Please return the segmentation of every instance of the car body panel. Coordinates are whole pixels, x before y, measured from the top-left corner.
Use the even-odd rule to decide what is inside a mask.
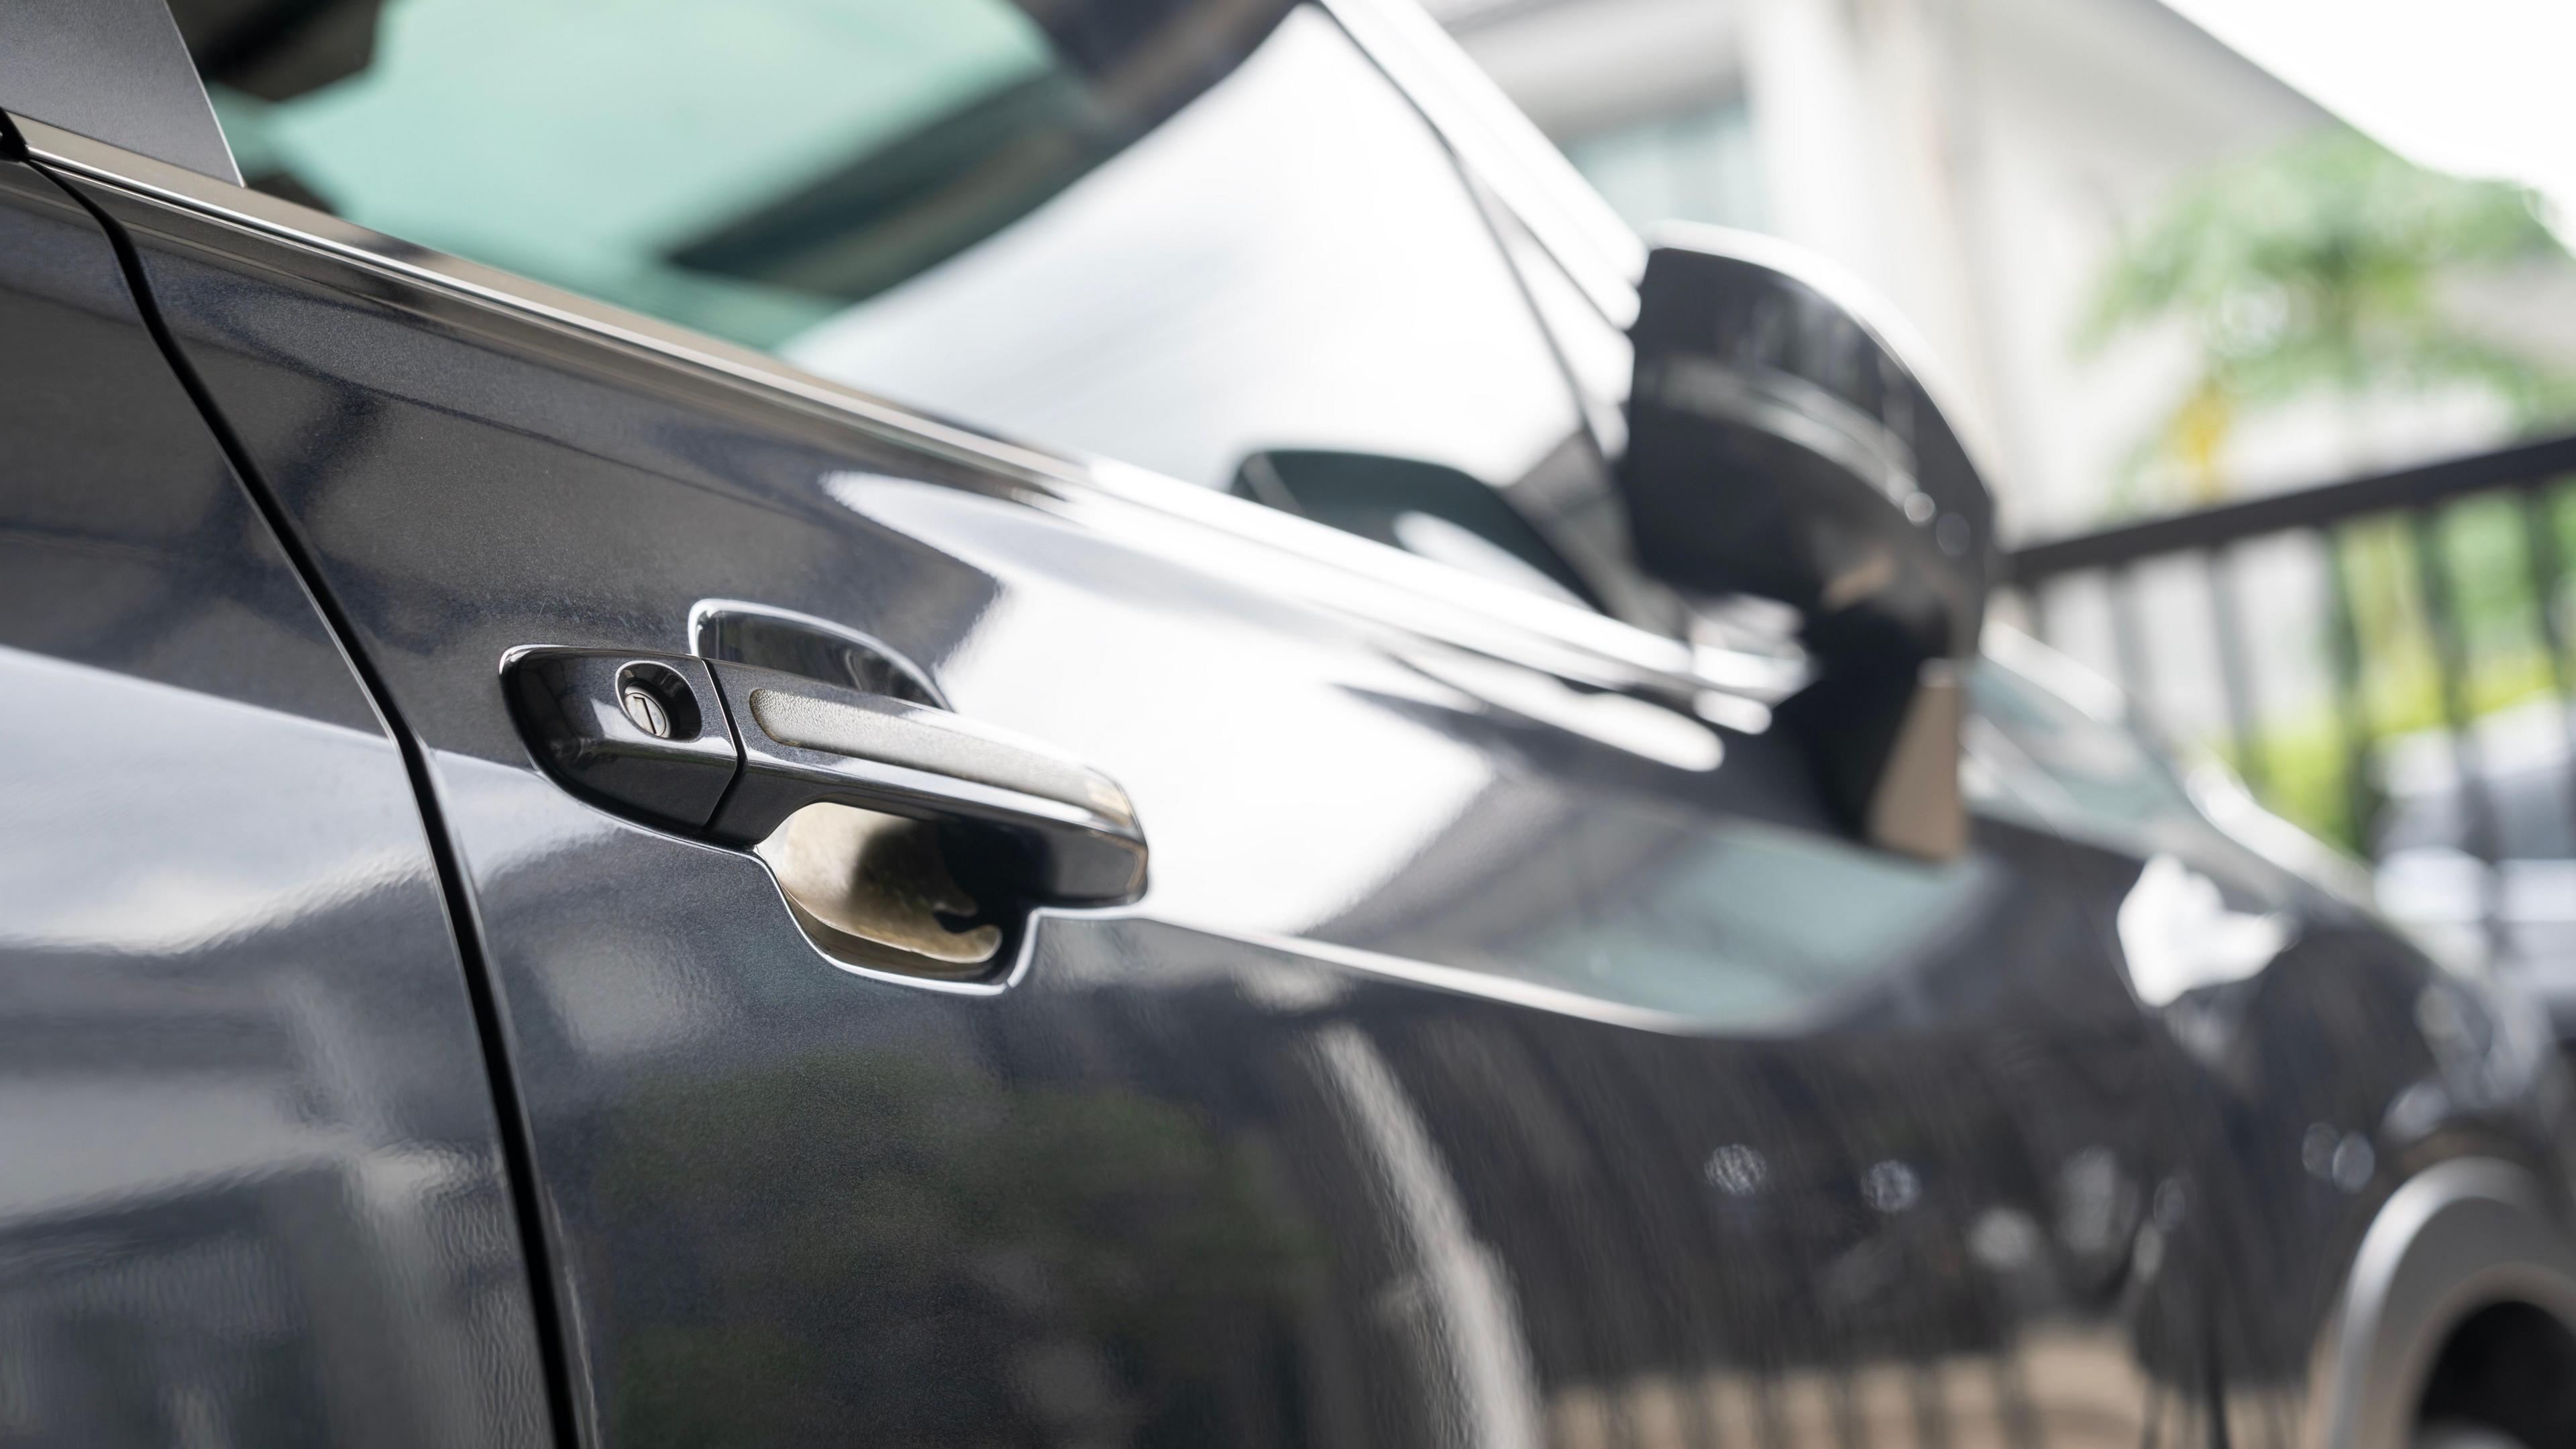
[[[411,783],[330,634],[136,312],[105,232],[59,187],[22,162],[0,169],[0,698],[6,698],[0,853],[0,1439],[43,1446],[173,1443],[543,1443],[546,1384],[531,1333],[529,1285],[482,1049]]]
[[[1188,518],[1054,495],[618,346],[101,189],[133,236],[180,343],[282,499],[430,753],[509,1017],[580,1372],[575,1401],[603,1443],[649,1442],[681,1425],[783,1443],[862,1417],[903,1438],[1134,1436],[1355,1443],[1580,1441],[1585,1424],[1661,1414],[1772,1424],[1801,1442],[1904,1424],[2037,1425],[2043,1443],[2187,1433],[2208,1394],[2193,1291],[2179,1274],[2133,1286],[2128,1233],[2173,1151],[2153,1113],[2158,1053],[2098,929],[2135,865],[1998,816],[1966,862],[1922,867],[1836,840],[1791,741],[1714,728],[1637,697],[1652,729],[1526,659],[1479,651],[1267,587],[1260,546]],[[1048,741],[1121,782],[1154,846],[1148,897],[1128,911],[1047,914],[1006,990],[968,995],[836,966],[800,935],[758,860],[620,821],[570,797],[528,758],[497,687],[502,655],[523,645],[683,650],[706,601],[746,599],[879,639],[962,713]]]
[[[2121,814],[2029,731],[1971,745],[1969,853],[1931,865],[1861,848],[1833,829],[1796,740],[1688,712],[1714,680],[1674,641],[1185,486],[986,437],[666,327],[31,128],[37,146],[130,236],[171,333],[425,752],[530,1120],[532,1189],[567,1350],[564,1393],[585,1442],[897,1442],[2289,1444],[2326,1433],[2316,1374],[2354,1250],[2397,1185],[2436,1162],[2497,1156],[2563,1183],[2549,1056],[2501,1000],[2432,964],[2193,805]],[[1045,741],[1120,782],[1153,847],[1142,902],[1039,916],[1003,979],[959,986],[831,960],[806,940],[759,858],[624,820],[568,795],[529,755],[500,689],[508,651],[532,645],[728,655],[708,616],[747,608],[825,641],[869,641],[963,715]]]

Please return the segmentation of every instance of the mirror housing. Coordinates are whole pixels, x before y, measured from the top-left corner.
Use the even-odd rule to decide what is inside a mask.
[[[1690,595],[1757,594],[1797,607],[1818,677],[1777,714],[1807,747],[1845,824],[1874,844],[1937,859],[1965,848],[1966,816],[1958,794],[1959,662],[1974,657],[1994,567],[1992,499],[1975,464],[1924,382],[1920,350],[1868,300],[1775,241],[1715,228],[1683,228],[1657,239],[1641,284],[1626,452],[1617,471],[1638,559],[1645,570]]]

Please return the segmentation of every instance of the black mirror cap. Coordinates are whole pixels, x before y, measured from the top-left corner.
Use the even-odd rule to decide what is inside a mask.
[[[1901,340],[1879,307],[1772,240],[1712,227],[1670,231],[1651,251],[1640,291],[1627,446],[1618,471],[1640,565],[1686,593],[1751,593],[1789,602],[1806,616],[1806,642],[1828,669],[1894,648],[1916,661],[1973,656],[1995,567],[1992,498],[1976,466],[1923,380],[1919,347]]]
[[[1670,232],[1651,251],[1640,294],[1626,451],[1617,470],[1637,556],[1644,569],[1688,594],[1760,594],[1797,607],[1817,677],[1774,716],[1811,756],[1828,799],[1855,835],[1881,847],[1932,860],[1964,850],[1970,830],[1957,776],[1961,704],[1956,662],[1974,657],[1995,567],[1992,494],[1922,377],[1921,351],[1869,300],[1773,240],[1708,227]]]

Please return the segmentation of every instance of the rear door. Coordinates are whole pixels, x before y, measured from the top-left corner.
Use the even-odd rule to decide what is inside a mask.
[[[530,1125],[536,1205],[574,1413],[596,1443],[1518,1443],[2179,1442],[2196,1433],[2189,1321],[2131,1275],[2157,1159],[2135,1120],[2135,1012],[2051,873],[2076,869],[2041,837],[1997,821],[1955,868],[1911,866],[1834,841],[1793,747],[1761,730],[1759,701],[1711,697],[1708,719],[1640,696],[1690,682],[1688,651],[1578,606],[1599,575],[1458,499],[1583,499],[1601,456],[1469,190],[1438,140],[1328,13],[1308,7],[740,7],[604,35],[450,3],[390,10],[367,74],[301,92],[250,66],[218,98],[255,180],[686,323],[673,329],[49,132],[35,139],[131,236],[170,327],[416,733],[478,927]],[[1169,478],[999,444],[824,376],[1148,463]]]
[[[0,789],[0,1443],[35,1446],[211,1444],[529,1445],[548,1441],[546,1387],[504,1126],[478,1033],[475,1007],[406,765],[325,622],[144,325],[105,231],[66,192],[24,162],[0,161]]]

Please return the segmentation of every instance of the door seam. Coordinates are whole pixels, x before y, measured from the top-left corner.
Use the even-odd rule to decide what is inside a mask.
[[[400,759],[413,795],[438,881],[441,905],[463,972],[484,1061],[522,1254],[528,1270],[531,1312],[545,1388],[549,1429],[558,1449],[575,1449],[588,1441],[575,1408],[573,1364],[568,1336],[568,1296],[556,1267],[560,1254],[535,1169],[533,1132],[507,1048],[506,1013],[482,946],[482,925],[423,745],[407,725],[387,683],[357,645],[358,631],[329,589],[292,516],[267,485],[160,313],[138,252],[123,227],[75,182],[28,155],[22,141],[0,112],[0,157],[20,160],[61,190],[101,228],[144,327],[215,440],[240,486],[285,556],[299,583]]]

